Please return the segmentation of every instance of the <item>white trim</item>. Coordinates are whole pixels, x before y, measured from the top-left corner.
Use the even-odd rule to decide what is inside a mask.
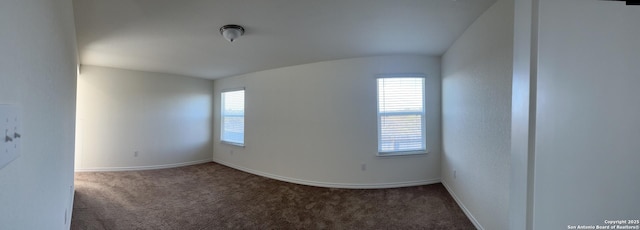
[[[511,127],[510,170],[509,201],[509,229],[523,229],[530,230],[534,229],[534,204],[535,164],[536,152],[535,148],[536,138],[537,91],[539,39],[539,0],[516,0],[514,8],[513,70],[512,83]]]
[[[359,189],[369,189],[392,188],[406,187],[413,186],[426,185],[431,184],[440,183],[440,178],[436,178],[427,180],[413,181],[402,182],[382,183],[369,183],[365,184],[343,183],[322,182],[299,179],[282,176],[255,170],[247,168],[230,163],[219,160],[214,158],[213,161],[220,164],[239,170],[249,173],[273,179],[281,181],[299,184],[319,187],[334,188]]]
[[[402,156],[421,155],[425,155],[429,154],[429,151],[423,150],[416,150],[414,151],[403,151],[385,152],[378,152],[377,155],[379,157],[383,157]]]
[[[65,220],[65,228],[69,228],[70,230],[72,218],[75,194],[75,186],[73,183],[70,187],[70,198],[69,207],[67,208],[68,212],[67,220]]]
[[[458,197],[453,191],[446,183],[443,179],[441,182],[446,189],[450,194],[468,218],[474,225],[477,229],[481,230],[485,230],[484,229],[477,220],[466,207]]]
[[[203,159],[205,160],[200,160],[180,163],[166,164],[161,165],[143,166],[121,167],[109,167],[87,168],[76,168],[74,172],[104,172],[127,171],[136,171],[145,170],[162,169],[179,167],[199,164],[212,162],[212,159]]]
[[[237,87],[235,88],[229,88],[221,90],[221,93],[229,92],[238,91],[242,91],[247,89],[244,87]]]
[[[381,78],[427,78],[427,75],[423,73],[386,73],[382,74],[376,74],[375,77],[376,79]]]

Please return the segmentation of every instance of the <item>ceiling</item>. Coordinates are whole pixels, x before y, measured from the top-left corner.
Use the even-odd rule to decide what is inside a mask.
[[[496,0],[278,0],[74,0],[78,45],[82,64],[176,74],[212,79],[275,68],[335,59],[380,55],[401,54],[442,55],[461,33]],[[245,27],[246,34],[230,44],[219,33],[219,27],[227,24],[238,24]]]

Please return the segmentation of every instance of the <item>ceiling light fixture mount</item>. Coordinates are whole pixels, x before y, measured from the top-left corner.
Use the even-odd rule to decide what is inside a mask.
[[[220,28],[220,33],[224,38],[230,42],[232,42],[239,37],[243,35],[245,31],[243,27],[238,25],[225,25]]]

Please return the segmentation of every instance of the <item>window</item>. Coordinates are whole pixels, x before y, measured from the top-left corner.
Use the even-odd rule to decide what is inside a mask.
[[[221,109],[222,113],[221,124],[221,141],[235,145],[244,146],[244,109],[245,89],[228,91],[222,93],[221,98]]]
[[[424,76],[386,76],[377,79],[378,103],[378,155],[396,155],[417,154],[426,153],[426,140],[425,117]]]

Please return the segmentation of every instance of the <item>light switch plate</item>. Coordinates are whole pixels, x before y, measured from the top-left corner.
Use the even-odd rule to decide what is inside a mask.
[[[18,106],[14,105],[8,105],[0,104],[0,169],[4,168],[7,165],[20,156],[20,149],[22,137],[21,122],[20,112]]]

